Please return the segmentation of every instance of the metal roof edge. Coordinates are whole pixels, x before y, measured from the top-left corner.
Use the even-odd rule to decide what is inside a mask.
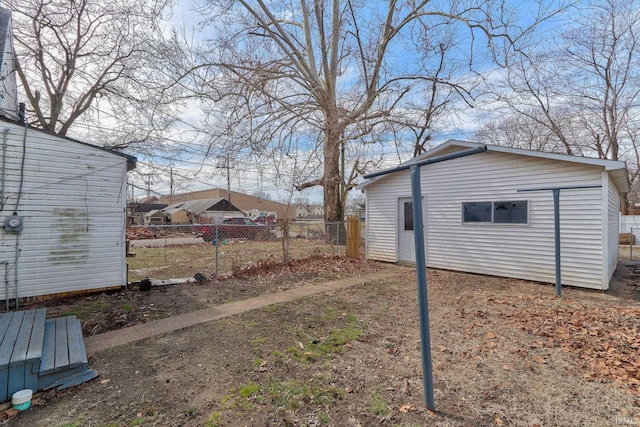
[[[612,171],[623,170],[626,177],[626,163],[622,161],[595,158],[530,150],[492,145],[483,144],[476,142],[450,139],[422,154],[402,163],[398,166],[409,165],[434,156],[452,146],[464,148],[472,148],[486,146],[489,152],[493,151],[497,152],[541,158],[552,160],[563,161],[590,165],[604,167],[606,171]],[[361,190],[384,177],[384,175],[371,179],[360,184],[357,188]],[[628,192],[628,184],[618,189],[622,192]],[[615,180],[617,185],[621,187],[620,178]],[[395,169],[396,167],[386,169],[388,170]]]
[[[97,149],[126,159],[127,161],[127,170],[129,171],[135,169],[137,165],[137,157],[107,148],[81,141],[65,136],[59,135],[54,132],[42,129],[27,125],[27,128],[31,131],[42,133],[78,144],[91,148]],[[24,125],[0,115],[0,123],[4,122],[24,129]]]

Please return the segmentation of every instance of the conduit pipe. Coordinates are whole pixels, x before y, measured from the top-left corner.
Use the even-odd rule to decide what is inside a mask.
[[[8,265],[8,261],[4,260],[3,259],[0,263],[4,265],[5,269],[4,279],[5,283],[5,295],[6,311],[8,312],[10,307],[9,302],[9,291],[8,272],[9,274]]]
[[[3,136],[2,155],[2,172],[0,192],[0,211],[4,209],[5,191],[5,181],[6,163],[7,141],[7,135],[10,129],[5,127],[2,132]]]
[[[18,284],[18,267],[19,263],[18,262],[20,254],[19,243],[19,233],[17,233],[16,236],[15,257],[14,266],[13,265],[14,271],[14,276],[15,296],[16,310],[20,309],[19,308]],[[7,297],[8,299],[8,294]]]

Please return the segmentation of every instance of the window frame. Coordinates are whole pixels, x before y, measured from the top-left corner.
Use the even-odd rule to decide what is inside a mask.
[[[521,199],[517,200],[501,199],[488,201],[487,200],[475,201],[469,201],[461,202],[460,209],[460,220],[462,225],[482,225],[515,226],[528,226],[530,223],[530,200],[525,200]],[[505,203],[526,203],[526,222],[495,222],[495,214],[496,204],[502,204]],[[470,204],[473,203],[475,204],[480,203],[491,203],[491,217],[490,221],[465,221],[465,204]]]

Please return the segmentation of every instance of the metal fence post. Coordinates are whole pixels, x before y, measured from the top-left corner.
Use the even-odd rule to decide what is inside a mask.
[[[633,227],[630,227],[630,238],[629,236],[630,242],[630,260],[634,259],[633,258],[633,239],[634,241]]]
[[[216,242],[215,249],[215,274],[217,280],[219,277],[219,244],[220,246],[219,237],[219,228],[217,223],[215,226],[215,244]]]

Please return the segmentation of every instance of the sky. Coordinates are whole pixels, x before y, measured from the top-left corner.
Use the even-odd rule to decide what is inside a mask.
[[[227,187],[227,172],[225,160],[220,158],[214,152],[204,159],[202,149],[195,148],[181,157],[181,161],[172,161],[157,156],[153,158],[140,156],[137,171],[129,178],[137,188],[135,196],[140,197],[146,194],[147,182],[152,182],[150,194],[168,194],[170,190],[170,172],[174,179],[174,192],[193,191],[211,187]],[[290,196],[307,198],[313,203],[322,203],[322,188],[318,187],[300,193],[293,190],[293,163],[285,161],[281,166],[279,174],[274,168],[242,160],[229,159],[231,189],[251,194],[257,192],[267,193],[273,200],[283,200]],[[435,135],[432,147],[451,138],[458,139],[473,139],[475,130],[489,117],[485,109],[479,107],[480,99],[474,109],[460,102],[455,107],[455,113],[442,118],[439,122],[439,130]],[[188,37],[195,41],[201,40],[205,36],[196,29],[202,15],[193,9],[199,0],[180,0],[173,12],[171,24],[176,27],[183,27]],[[411,146],[398,153],[393,143],[388,146],[376,149],[375,156],[384,159],[377,167],[381,168],[395,166],[401,161],[408,160],[411,156]],[[185,122],[197,123],[200,118],[200,108],[197,102],[190,102],[184,112],[182,118]],[[170,138],[176,141],[190,141],[194,134],[188,134],[188,125],[182,125]],[[515,1],[508,2],[512,7],[529,7],[529,3],[523,0]],[[542,31],[551,32],[560,24],[556,22],[544,25]],[[206,141],[207,136],[201,134],[196,138],[201,142]],[[193,147],[198,146],[192,142],[185,142]],[[305,153],[301,153],[301,158],[305,159]],[[152,174],[151,180],[146,174]]]

